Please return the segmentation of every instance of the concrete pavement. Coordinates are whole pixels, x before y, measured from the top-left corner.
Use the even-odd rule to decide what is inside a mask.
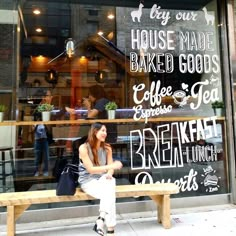
[[[196,236],[203,235],[212,236],[219,235],[230,236],[236,235],[236,205],[232,205],[224,205],[205,207],[191,208],[173,209],[171,212],[172,225],[171,229],[164,229],[161,225],[156,222],[156,212],[149,212],[125,214],[118,214],[118,223],[116,229],[116,236],[153,236],[157,235],[166,236],[174,236],[178,235],[185,236]],[[26,236],[72,236],[76,235],[87,236],[98,236],[92,229],[96,218],[92,217],[88,217],[84,218],[57,220],[52,221],[31,223],[17,224],[17,235]],[[0,225],[0,235],[6,235],[6,225]]]

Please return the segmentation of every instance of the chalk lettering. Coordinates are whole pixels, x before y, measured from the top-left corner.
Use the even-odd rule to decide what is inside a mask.
[[[194,110],[198,109],[203,102],[205,104],[212,103],[219,100],[220,99],[219,96],[218,88],[212,88],[211,90],[205,89],[204,91],[203,87],[205,87],[210,84],[208,80],[204,80],[206,81],[201,81],[194,84],[191,89],[191,96],[196,100],[196,104],[193,102],[190,103],[190,108]]]
[[[202,146],[196,145],[198,146],[186,147],[185,155],[186,153],[186,159],[188,163],[195,162],[193,163],[202,162],[212,162],[217,161],[217,147],[212,145],[213,146]]]
[[[192,32],[186,31],[188,32],[181,32],[180,30],[179,35],[180,50],[183,51],[187,50],[188,51],[194,51],[192,50],[199,51],[214,51],[213,44],[213,32],[205,32],[197,31],[199,32],[190,31]]]
[[[220,63],[219,56],[217,55],[213,55],[203,54],[205,55],[197,54],[198,55],[190,54],[180,54],[179,57],[179,69],[181,73],[192,73],[190,74],[196,73],[200,73],[198,74],[205,73],[210,73],[215,72],[213,73],[218,73],[220,72],[220,68],[219,61]]]
[[[161,31],[155,30],[145,30],[135,29],[131,29],[131,47],[133,50],[136,49],[140,50],[141,48],[144,49],[149,49],[158,50],[156,49],[165,50],[174,50],[174,42],[173,40],[175,32],[173,31],[169,31],[159,30]]]
[[[166,25],[167,24],[169,19],[171,18],[170,16],[170,12],[168,11],[161,11],[161,7],[159,6],[156,5],[158,4],[154,4],[151,9],[150,14],[150,19],[156,19],[161,20],[161,24],[164,25]]]
[[[182,151],[182,144],[186,143],[195,142],[201,139],[206,137],[205,131],[207,132],[209,137],[217,137],[216,121],[216,117],[210,117],[210,119],[208,118],[187,121],[183,124],[180,125],[181,122],[174,122],[169,124],[165,124],[157,126],[156,131],[150,128],[146,128],[142,130],[134,130],[130,131],[131,159],[131,168],[138,169],[164,168],[183,167],[183,157],[184,153],[187,156],[187,160],[190,161],[189,150],[187,148],[185,152]],[[217,158],[216,155],[215,150],[211,149],[211,157],[210,154],[206,153],[208,150],[197,148],[197,153],[194,160],[197,159],[211,160],[213,158]],[[133,136],[139,138],[140,142],[133,143]],[[145,142],[151,138],[152,142],[151,143]],[[170,137],[167,139],[164,137]],[[186,138],[181,138],[183,136]]]
[[[141,172],[136,175],[135,180],[135,184],[142,184],[147,183],[145,184],[162,183],[169,183],[174,182],[179,188],[181,192],[184,192],[189,191],[187,192],[193,191],[197,191],[199,187],[196,178],[198,174],[198,172],[192,169],[191,169],[187,175],[185,175],[179,179],[173,180],[169,179],[165,180],[166,179],[159,180],[155,182],[153,179],[153,177],[147,172]]]
[[[164,54],[165,53],[145,53],[143,57],[139,57],[137,53],[131,51],[130,56],[130,71],[133,72],[145,72],[143,73],[149,72],[168,73],[172,73],[174,69],[174,59],[172,54],[168,53]]]

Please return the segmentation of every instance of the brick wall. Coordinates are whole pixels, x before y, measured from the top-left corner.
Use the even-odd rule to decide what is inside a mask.
[[[1,89],[5,87],[5,88],[12,89],[12,87],[14,87],[16,77],[16,73],[14,68],[16,68],[16,64],[15,59],[16,58],[15,53],[16,55],[15,49],[15,45],[16,45],[13,32],[15,26],[10,24],[0,24],[0,33],[1,31],[0,38],[0,87]]]

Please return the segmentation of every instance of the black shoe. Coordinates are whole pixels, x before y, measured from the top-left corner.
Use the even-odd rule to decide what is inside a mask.
[[[114,230],[107,230],[107,236],[113,236],[114,234]]]
[[[95,224],[93,228],[94,231],[98,234],[102,236],[104,236],[104,228],[103,230],[104,224],[104,218],[100,217],[97,218],[99,219],[97,219]],[[100,223],[98,226],[97,222],[98,220],[102,221],[102,227]]]

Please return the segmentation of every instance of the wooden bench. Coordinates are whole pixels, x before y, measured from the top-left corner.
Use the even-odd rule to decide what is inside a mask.
[[[15,236],[16,221],[21,215],[30,205],[35,204],[51,203],[60,202],[67,202],[87,200],[92,200],[93,198],[85,193],[78,187],[74,196],[56,196],[56,191],[54,190],[29,191],[25,192],[18,192],[4,193],[0,194],[0,206],[7,206],[7,236]],[[178,193],[179,189],[177,185],[172,183],[162,183],[158,184],[132,185],[121,185],[116,187],[116,194],[117,198],[121,198],[137,196],[148,196],[157,204],[158,218],[158,222],[162,223],[163,227],[167,229],[171,227],[170,210],[170,195]]]

